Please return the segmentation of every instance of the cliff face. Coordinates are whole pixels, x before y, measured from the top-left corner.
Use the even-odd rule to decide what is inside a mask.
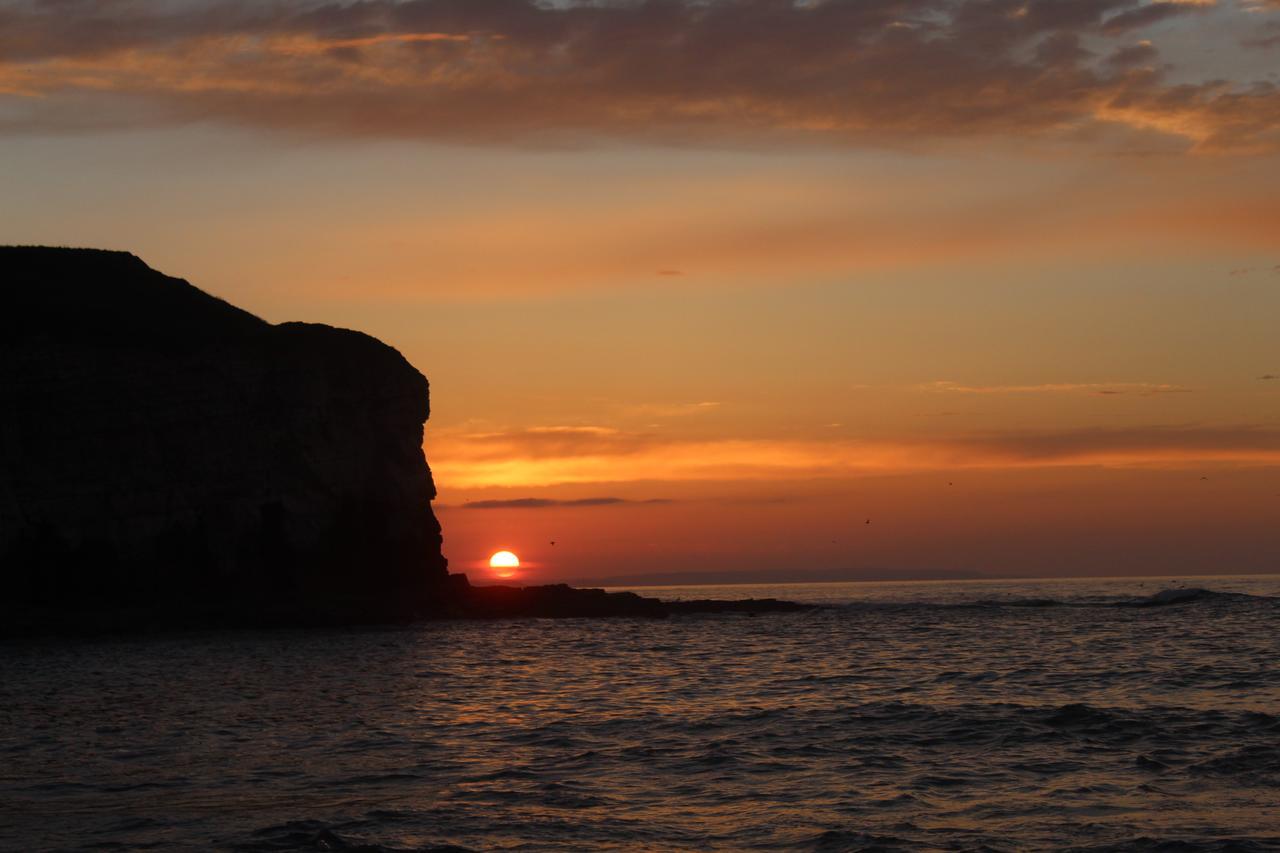
[[[448,578],[438,524],[430,507],[436,492],[420,445],[428,409],[428,381],[396,351],[363,333],[292,322],[273,326],[119,252],[0,247],[0,577],[10,604],[61,612],[125,607],[145,619],[177,612],[272,621],[272,613],[347,618],[403,618],[440,611]]]

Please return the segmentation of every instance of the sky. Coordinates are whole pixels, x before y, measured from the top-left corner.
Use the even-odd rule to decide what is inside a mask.
[[[1239,573],[1280,571],[1280,1],[1267,0],[655,0],[647,2],[183,0],[0,0],[0,242],[119,248],[273,322],[298,319],[361,329],[396,347],[431,380],[433,412],[424,438],[451,567],[484,583],[492,551],[520,554],[519,581],[633,582],[647,577],[1008,576]]]

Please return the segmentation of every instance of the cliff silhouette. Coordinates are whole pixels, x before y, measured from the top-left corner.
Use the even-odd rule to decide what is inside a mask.
[[[421,446],[428,405],[428,381],[394,349],[364,334],[306,322],[273,325],[120,252],[3,247],[0,256],[0,558],[8,601],[57,614],[135,611],[137,619],[235,617],[269,622],[304,613],[338,620],[402,618],[439,608],[448,581],[439,528],[430,506],[436,491]]]
[[[430,506],[437,492],[421,445],[429,408],[429,383],[397,350],[365,334],[318,324],[290,322],[273,325],[119,251],[0,246],[0,634],[236,625],[353,624],[449,617],[666,616],[669,612],[786,609],[776,602],[713,603],[713,607],[668,604],[636,595],[564,587],[471,587],[465,576],[448,574],[440,527]]]

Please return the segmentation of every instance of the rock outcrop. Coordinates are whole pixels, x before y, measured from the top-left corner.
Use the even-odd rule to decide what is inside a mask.
[[[131,254],[86,250],[2,247],[0,254],[0,574],[7,605],[70,620],[109,610],[144,621],[182,624],[407,618],[439,612],[448,587],[440,530],[430,505],[436,491],[421,446],[428,410],[428,381],[394,349],[364,334],[305,322],[272,325],[176,279],[157,273]]]

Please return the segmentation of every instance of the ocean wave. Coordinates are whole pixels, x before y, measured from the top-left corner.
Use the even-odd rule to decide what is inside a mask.
[[[232,844],[231,849],[243,853],[308,853],[313,850],[319,853],[475,853],[473,849],[449,844],[406,847],[369,843],[353,838],[350,831],[346,837],[336,830],[346,828],[329,826],[319,821],[294,821],[279,825],[267,827],[254,831],[251,839]]]
[[[933,610],[1047,609],[1052,608],[1158,608],[1201,603],[1280,604],[1280,598],[1199,588],[1176,587],[1164,589],[1146,596],[1106,596],[1086,595],[1059,598],[1041,597],[990,597],[956,601],[856,601],[840,605],[841,610],[880,610],[897,611],[914,609]]]
[[[1063,853],[1274,853],[1280,849],[1280,836],[1256,839],[1228,837],[1202,841],[1144,836],[1140,836],[1113,843],[1094,846],[1072,846],[1063,849]]]
[[[1270,598],[1239,593],[1221,592],[1203,588],[1168,588],[1149,596],[1115,603],[1118,607],[1163,607],[1201,602],[1224,601],[1275,601]]]

